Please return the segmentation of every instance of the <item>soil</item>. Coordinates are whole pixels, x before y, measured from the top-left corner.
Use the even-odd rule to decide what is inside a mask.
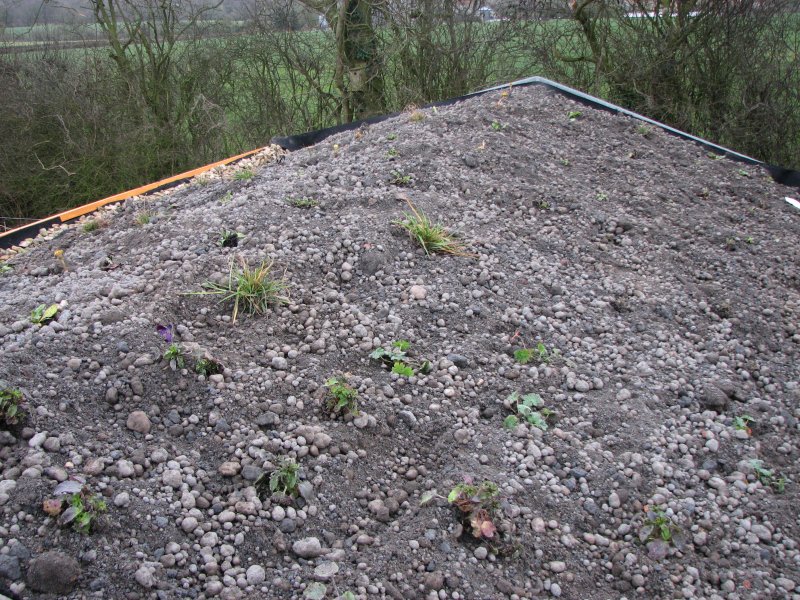
[[[0,430],[0,573],[8,596],[88,598],[575,598],[787,598],[800,592],[797,513],[800,380],[800,213],[783,199],[798,192],[772,182],[761,167],[737,163],[629,118],[594,110],[539,88],[521,88],[401,116],[294,153],[257,169],[254,177],[204,179],[157,197],[135,199],[103,210],[99,229],[87,233],[80,222],[44,234],[8,258],[0,283],[0,380],[23,393],[25,418]],[[223,285],[242,259],[251,267],[272,261],[272,277],[286,279],[288,301],[252,315],[217,296],[198,294],[208,281]],[[61,481],[79,479],[108,504],[84,535],[42,509]],[[410,203],[463,239],[469,256],[428,255],[397,225]],[[469,521],[446,497],[464,479],[497,483],[499,496],[483,513],[497,530],[491,538],[473,536]],[[538,395],[551,414],[546,431],[526,422],[504,425],[518,403],[507,399],[513,393]],[[358,390],[359,415],[331,414],[325,381],[336,376]],[[301,465],[297,497],[270,494],[268,478],[287,457]],[[399,375],[369,354],[405,339],[414,376]],[[37,304],[60,306],[55,321],[35,326],[28,317]],[[167,329],[186,354],[184,367],[165,359]],[[224,373],[205,376],[192,370],[199,356],[223,364]],[[242,233],[235,248],[218,243],[224,232]],[[662,524],[662,535],[645,528],[652,518]],[[516,359],[525,348],[534,349],[526,365]]]

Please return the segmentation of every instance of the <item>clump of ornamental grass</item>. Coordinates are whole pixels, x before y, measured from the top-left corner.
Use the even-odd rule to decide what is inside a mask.
[[[435,223],[422,211],[417,208],[411,201],[406,200],[411,212],[404,212],[404,219],[393,222],[407,231],[412,240],[419,244],[428,255],[439,253],[449,254],[457,256],[473,256],[467,252],[464,244],[456,239],[453,233],[449,232],[441,223]]]

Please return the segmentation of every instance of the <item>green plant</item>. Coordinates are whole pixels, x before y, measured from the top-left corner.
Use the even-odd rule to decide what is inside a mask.
[[[754,243],[754,238],[751,236],[747,236],[746,238],[745,236],[744,242],[749,245]]]
[[[417,360],[409,357],[407,353],[410,347],[410,343],[406,340],[397,340],[390,345],[389,350],[381,347],[374,350],[370,355],[371,359],[382,361],[392,372],[402,376],[410,377],[414,375],[414,367],[419,372],[425,374],[431,371],[431,367],[430,362],[426,360]]]
[[[393,158],[399,156],[399,151],[395,148],[390,148],[387,152],[387,156],[391,158]]]
[[[734,417],[733,422],[733,426],[735,430],[740,431],[746,431],[748,435],[752,435],[752,430],[749,424],[755,422],[755,419],[751,416],[746,414],[744,415]]]
[[[491,129],[496,132],[502,131],[503,130],[507,128],[507,124],[502,124],[496,120],[491,123]]]
[[[250,267],[244,258],[239,256],[237,268],[235,260],[231,260],[228,282],[221,284],[209,282],[204,283],[205,291],[191,293],[198,295],[217,295],[221,296],[220,302],[234,301],[232,320],[235,324],[240,308],[249,314],[262,314],[271,306],[279,305],[289,301],[283,294],[287,288],[287,282],[283,279],[273,279],[271,275],[273,262],[264,259],[258,267]]]
[[[407,231],[412,239],[416,241],[428,255],[435,253],[444,253],[459,256],[472,256],[467,253],[463,244],[455,239],[453,234],[447,231],[441,223],[432,223],[425,213],[417,209],[411,201],[407,199],[407,203],[412,212],[404,214],[404,219],[393,222]]]
[[[59,524],[63,527],[70,525],[77,532],[86,534],[90,533],[101,513],[106,512],[107,504],[99,495],[92,493],[82,480],[69,479],[58,484],[54,491],[55,498],[43,500],[43,510],[52,517],[58,517]]]
[[[5,274],[9,273],[13,271],[13,267],[5,262],[1,262],[3,263],[0,263],[0,274]]]
[[[596,199],[599,201],[606,201],[608,198],[608,194],[604,192],[598,192],[596,195]]]
[[[539,201],[538,205],[541,210],[548,210],[552,207],[551,206],[546,200],[543,200]]]
[[[90,233],[99,230],[101,226],[100,220],[89,220],[83,224],[82,230],[86,233]]]
[[[270,474],[269,481],[269,487],[271,492],[281,494],[287,496],[297,496],[298,492],[299,478],[299,465],[293,459],[284,457],[280,461],[278,467]]]
[[[220,363],[212,359],[203,357],[197,360],[195,363],[194,369],[197,373],[207,377],[210,375],[219,374],[223,372],[224,368]]]
[[[470,478],[463,483],[457,484],[450,492],[447,497],[448,503],[456,507],[470,527],[471,533],[475,538],[492,540],[498,530],[495,521],[498,515],[499,507],[499,487],[494,483],[487,480],[475,486]]]
[[[639,124],[636,129],[636,132],[641,135],[645,137],[648,137],[651,133],[651,128],[644,124]]]
[[[754,459],[750,461],[750,463],[757,478],[760,483],[765,486],[770,487],[777,493],[784,493],[786,484],[789,480],[784,476],[771,469],[765,468],[762,460]]]
[[[306,197],[301,198],[291,198],[287,200],[289,204],[297,208],[304,208],[306,209],[315,207],[319,205],[318,201],[312,198]]]
[[[329,399],[328,398],[327,406],[330,411],[336,413],[350,414],[356,416],[359,414],[357,401],[358,401],[358,392],[351,386],[347,382],[343,377],[329,377],[324,384],[328,389]]]
[[[390,182],[394,185],[402,187],[407,186],[411,184],[413,180],[411,176],[403,173],[398,170],[394,170],[390,172],[392,177],[391,176]]]
[[[418,110],[413,110],[409,116],[409,120],[412,122],[420,122],[426,118],[426,116],[422,111]]]
[[[163,357],[169,364],[172,369],[181,368],[181,369],[185,367],[185,355],[184,350],[180,344],[176,343],[171,343],[164,352]]]
[[[11,425],[15,425],[24,417],[24,413],[21,408],[23,397],[21,391],[15,388],[8,388],[4,387],[0,389],[0,422],[7,426]]]
[[[574,121],[578,119],[582,116],[582,112],[578,111],[570,111],[568,114],[568,118],[570,121]]]
[[[549,427],[547,421],[554,413],[543,405],[543,401],[540,395],[534,393],[521,396],[516,391],[507,397],[507,403],[511,405],[516,413],[506,417],[503,424],[507,428],[515,428],[519,423],[520,417],[528,423],[544,431]]]
[[[393,133],[389,133],[388,135],[387,133],[386,139],[389,141],[393,141],[397,139],[397,134]]]
[[[30,320],[32,323],[42,325],[54,319],[60,307],[56,304],[52,304],[49,306],[42,304],[33,309],[31,313]]]
[[[136,214],[135,221],[138,225],[143,226],[149,224],[151,221],[152,216],[149,211],[143,210]]]
[[[233,174],[233,179],[239,181],[244,181],[252,179],[255,175],[252,169],[248,168],[244,168],[237,171]]]
[[[523,365],[528,364],[531,360],[535,359],[540,363],[545,364],[549,363],[551,359],[551,355],[546,346],[543,342],[538,342],[534,348],[524,348],[514,351],[514,357],[517,362]],[[555,355],[557,351],[553,350],[553,355]]]
[[[230,231],[226,230],[221,233],[217,243],[220,247],[227,248],[234,247],[238,247],[239,241],[245,237],[245,235],[241,233],[234,231]]]
[[[750,177],[750,175],[746,170],[742,169],[738,169],[737,172],[740,176],[748,178]]]
[[[639,530],[639,538],[642,543],[646,543],[649,556],[655,560],[663,559],[667,555],[670,543],[680,550],[685,547],[686,541],[684,533],[662,509],[645,506],[644,522]]]
[[[569,166],[570,164],[570,160],[567,158],[562,158],[560,161],[563,166]]]
[[[224,205],[229,203],[232,199],[233,195],[231,191],[227,191],[220,199],[220,203]]]

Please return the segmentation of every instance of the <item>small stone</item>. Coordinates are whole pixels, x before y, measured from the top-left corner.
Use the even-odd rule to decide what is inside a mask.
[[[147,589],[151,589],[156,585],[155,570],[151,567],[142,565],[135,573],[134,577],[138,584]]]
[[[415,285],[410,288],[410,292],[412,296],[415,300],[421,300],[425,299],[427,295],[427,291],[425,287],[420,285]]]
[[[0,555],[0,577],[11,580],[18,580],[21,576],[21,572],[19,558],[15,556],[4,555]]]
[[[219,467],[218,470],[220,474],[226,477],[232,477],[236,475],[241,469],[241,465],[237,462],[231,461],[222,463]]]
[[[485,560],[488,555],[488,549],[482,546],[478,546],[473,552],[473,555],[479,560],[483,560],[484,558]]]
[[[118,507],[122,508],[126,507],[130,505],[130,497],[128,492],[121,492],[114,497],[114,505]]]
[[[151,422],[147,414],[142,411],[134,411],[128,415],[126,424],[127,428],[135,432],[143,434],[149,434],[151,427]]]
[[[182,484],[182,475],[180,471],[176,469],[166,469],[162,475],[162,483],[174,489],[179,489]]]
[[[314,577],[321,581],[328,581],[334,578],[339,571],[339,567],[337,563],[329,561],[321,562],[315,569],[314,572]]]
[[[276,356],[272,358],[271,363],[272,368],[278,370],[288,370],[288,362],[286,358]]]
[[[610,508],[619,508],[621,504],[620,496],[616,492],[612,492],[609,496],[608,501]]]
[[[81,567],[77,560],[59,551],[50,551],[42,554],[30,561],[27,574],[27,584],[32,589],[43,593],[65,595],[70,593],[81,576]]]
[[[292,551],[302,558],[315,558],[325,553],[326,552],[321,546],[319,539],[315,537],[308,537],[295,541],[292,545]]]
[[[262,566],[258,565],[251,565],[246,572],[246,578],[248,585],[257,586],[264,582],[266,578],[266,574],[265,570]]]
[[[701,403],[703,407],[720,413],[724,411],[728,404],[729,400],[727,394],[718,387],[714,385],[707,385],[704,391],[704,394],[701,398]]]
[[[555,573],[563,573],[566,569],[566,563],[563,561],[551,561],[549,564],[550,570]]]

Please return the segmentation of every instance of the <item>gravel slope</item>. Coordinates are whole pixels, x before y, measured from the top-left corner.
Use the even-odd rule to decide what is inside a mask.
[[[405,115],[357,132],[343,134],[259,168],[254,178],[204,180],[155,198],[134,200],[106,210],[99,231],[66,226],[8,259],[12,269],[0,276],[0,380],[23,393],[27,417],[0,432],[0,578],[20,597],[135,598],[356,598],[800,598],[797,512],[800,379],[800,213],[782,199],[798,192],[773,183],[762,169],[735,163],[629,119],[585,108],[539,87],[483,95],[452,106]],[[267,258],[289,284],[289,303],[231,322],[232,304],[196,292],[207,281],[223,282],[237,256],[254,265]],[[498,530],[492,539],[475,538],[446,495],[466,477],[498,484],[504,507],[491,515]],[[42,511],[59,482],[78,477],[109,505],[87,536]],[[426,256],[397,225],[409,201],[465,238],[473,257]],[[167,346],[156,325],[174,324],[175,343],[225,365],[224,373],[204,377],[161,358]],[[528,424],[504,428],[512,393],[537,393],[552,414],[547,431]],[[431,361],[431,373],[402,377],[369,357],[371,351],[407,339],[412,357]],[[331,376],[346,377],[361,397],[358,417],[329,414],[324,383]],[[300,495],[289,499],[271,494],[263,483],[284,456],[301,465]],[[56,320],[42,326],[29,322],[32,308],[53,303],[60,307]],[[647,515],[661,515],[669,542],[647,539]],[[541,343],[549,355],[521,365],[514,352]],[[244,234],[234,249],[216,244],[223,230]],[[420,507],[422,495],[435,489],[439,495]],[[391,181],[409,175],[404,188]]]

